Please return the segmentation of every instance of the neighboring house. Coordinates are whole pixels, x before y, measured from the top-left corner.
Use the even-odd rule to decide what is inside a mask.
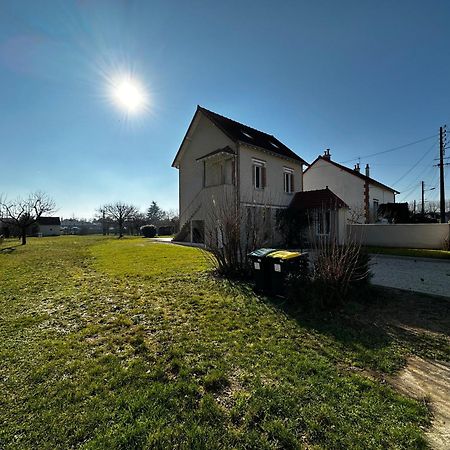
[[[297,192],[288,208],[306,212],[309,224],[308,237],[309,240],[322,239],[336,239],[339,244],[345,242],[348,209],[348,205],[340,198],[329,189],[325,189]]]
[[[378,219],[378,205],[386,203],[395,203],[395,196],[399,192],[370,177],[368,164],[366,165],[365,174],[361,174],[359,164],[356,164],[354,170],[333,161],[329,149],[327,149],[323,156],[319,156],[305,171],[303,175],[303,183],[304,191],[323,189],[328,188],[349,206],[348,221],[355,223],[375,223]]]
[[[172,165],[179,170],[179,195],[180,229],[176,239],[193,242],[205,242],[205,237],[210,236],[217,220],[217,212],[233,214],[233,210],[239,211],[239,217],[262,215],[267,219],[258,231],[265,236],[265,242],[278,240],[274,229],[276,209],[288,207],[295,191],[302,191],[303,165],[307,164],[303,159],[272,135],[262,132],[198,106]]]
[[[32,234],[39,236],[61,236],[61,222],[59,217],[40,217],[37,222],[33,227]]]

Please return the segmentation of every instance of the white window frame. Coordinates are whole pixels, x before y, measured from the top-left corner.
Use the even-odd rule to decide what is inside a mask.
[[[288,194],[293,194],[294,190],[293,188],[294,184],[293,182],[294,180],[294,170],[289,168],[284,168],[283,171],[283,176],[284,192]]]
[[[266,167],[266,163],[264,161],[253,159],[252,162],[252,168],[253,174],[252,172],[253,182],[253,187],[258,190],[263,190],[265,186],[263,184],[263,177],[262,175],[263,171],[262,169]]]

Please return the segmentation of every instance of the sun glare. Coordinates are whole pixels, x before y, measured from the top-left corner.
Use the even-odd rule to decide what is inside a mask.
[[[141,112],[146,109],[148,101],[146,92],[136,80],[129,78],[127,79],[123,79],[113,85],[113,98],[118,106],[129,114],[133,114]]]

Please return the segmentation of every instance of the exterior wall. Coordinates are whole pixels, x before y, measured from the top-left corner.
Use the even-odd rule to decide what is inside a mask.
[[[393,192],[374,185],[370,185],[369,192],[369,207],[371,222],[376,221],[377,217],[377,213],[374,209],[374,200],[377,200],[379,205],[383,203],[395,203],[395,196]]]
[[[373,246],[394,247],[419,248],[424,248],[439,249],[443,247],[444,240],[450,238],[450,224],[365,224],[363,225],[357,224],[347,225],[347,234],[350,239],[355,239],[363,245]]]
[[[202,114],[198,114],[196,121],[193,125],[193,130],[191,135],[187,136],[179,163],[179,195],[180,227],[184,224],[197,209],[196,216],[200,218],[205,217],[206,211],[199,198],[203,189],[203,162],[196,161],[199,158],[219,148],[222,148],[228,145],[235,150],[235,144],[219,129],[207,118]]]
[[[316,163],[303,174],[304,191],[323,189],[327,187],[349,205],[350,209],[349,214],[349,220],[359,223],[365,223],[365,184],[364,180],[350,174],[320,158]],[[369,183],[369,217],[372,222],[375,218],[373,208],[374,200],[377,199],[380,204],[395,201],[395,197],[393,192]]]
[[[364,222],[364,180],[351,175],[343,170],[321,159],[319,159],[316,163],[305,172],[303,176],[304,187],[304,191],[323,189],[328,186],[330,190],[344,201],[351,209],[351,216],[355,216],[355,214],[362,215],[361,222]]]
[[[61,234],[61,226],[59,225],[39,225],[38,230],[38,234],[42,234],[42,236],[60,236]]]
[[[294,174],[294,192],[302,191],[302,164],[296,161],[285,159],[243,144],[239,145],[239,178],[240,202],[244,204],[254,204],[287,207],[290,203],[293,197],[294,193],[284,193],[284,168],[292,169]],[[263,189],[255,189],[253,185],[253,159],[264,161],[266,168],[266,187]]]

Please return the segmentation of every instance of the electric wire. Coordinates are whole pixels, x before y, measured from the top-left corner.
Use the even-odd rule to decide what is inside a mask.
[[[363,158],[368,158],[391,152],[398,150],[420,143],[438,136],[438,134],[434,134],[434,135],[423,138],[416,141],[392,148],[382,151],[371,154],[359,156],[345,161],[339,163],[343,164]]]

